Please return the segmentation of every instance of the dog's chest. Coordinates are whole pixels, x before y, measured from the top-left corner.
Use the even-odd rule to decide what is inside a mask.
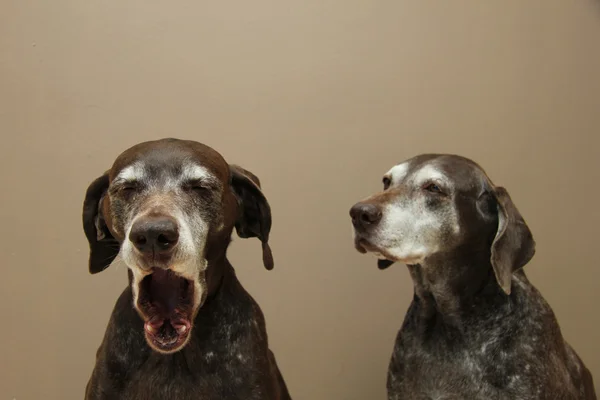
[[[521,392],[521,388],[519,384],[521,377],[516,373],[503,376],[497,371],[477,358],[464,354],[449,354],[445,355],[425,354],[421,352],[406,352],[402,354],[394,354],[390,367],[388,379],[388,385],[392,399],[421,400],[482,399],[503,399],[516,398],[515,394]]]
[[[388,388],[391,399],[417,400],[490,399],[506,400],[513,399],[567,399],[571,387],[565,382],[556,382],[556,378],[550,379],[553,368],[561,363],[555,353],[542,346],[532,345],[513,331],[513,336],[490,333],[492,340],[451,343],[438,339],[426,344],[411,331],[400,333],[390,364],[388,379]]]
[[[184,361],[179,360],[175,363],[165,364],[162,369],[157,365],[150,364],[141,368],[128,383],[124,393],[124,399],[151,399],[212,400],[235,399],[261,399],[266,397],[264,389],[258,380],[256,360],[252,359],[250,355],[245,353],[230,353],[226,354],[211,351],[204,354],[202,359],[192,360],[189,365]]]
[[[110,330],[104,351],[97,364],[92,382],[92,393],[101,393],[110,397],[95,397],[128,400],[160,400],[164,399],[191,400],[255,400],[272,398],[272,371],[263,318],[254,302],[231,305],[220,301],[218,310],[210,310],[197,318],[193,337],[181,351],[171,354],[159,354],[148,347],[141,331],[142,327],[136,325],[125,330]]]

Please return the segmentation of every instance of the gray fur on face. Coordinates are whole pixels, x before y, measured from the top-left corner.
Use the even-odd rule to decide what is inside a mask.
[[[138,287],[151,268],[135,249],[129,237],[132,226],[138,220],[152,214],[158,214],[169,217],[176,221],[180,237],[170,259],[170,269],[179,275],[194,282],[194,313],[199,309],[206,296],[206,282],[205,271],[207,267],[205,248],[208,234],[211,229],[220,229],[223,222],[220,204],[224,188],[222,183],[209,171],[197,162],[184,157],[179,163],[173,162],[168,165],[156,164],[151,161],[139,160],[121,170],[109,186],[108,193],[110,200],[110,214],[112,215],[113,229],[125,238],[120,249],[121,258],[132,271],[134,280],[133,284],[134,304],[138,304]],[[202,195],[198,195],[197,190],[202,190]]]
[[[86,389],[85,399],[122,399],[289,400],[290,396],[268,342],[264,317],[258,305],[240,284],[226,254],[234,228],[241,238],[258,238],[262,246],[264,267],[272,270],[274,263],[268,242],[271,225],[270,207],[261,189],[258,177],[243,168],[229,164],[214,150],[197,142],[172,139],[137,144],[121,154],[110,169],[91,183],[86,193],[83,210],[83,227],[90,246],[89,271],[94,274],[106,269],[119,253],[128,267],[129,285],[123,292],[114,308],[101,345],[96,355],[96,363]],[[168,240],[159,241],[160,235],[169,235]]]
[[[462,157],[447,155],[421,155],[393,168],[384,177],[385,190],[355,205],[351,212],[355,230],[355,242],[358,250],[371,253],[386,260],[384,268],[395,262],[406,263],[413,281],[415,295],[397,337],[389,367],[387,386],[389,400],[475,399],[521,400],[596,399],[592,377],[579,357],[563,338],[557,321],[549,305],[529,281],[522,269],[534,255],[535,244],[529,229],[504,188],[496,187],[476,163]]]

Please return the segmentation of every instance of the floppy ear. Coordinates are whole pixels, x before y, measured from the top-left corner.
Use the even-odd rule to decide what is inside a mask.
[[[254,174],[236,165],[230,165],[231,175],[231,182],[232,188],[238,200],[238,215],[235,226],[238,236],[245,238],[257,237],[262,242],[263,260],[263,264],[267,270],[273,269],[274,265],[272,252],[268,244],[269,235],[272,223],[270,206],[260,188],[260,181]]]
[[[512,277],[513,272],[525,266],[532,258],[535,252],[535,243],[530,230],[522,217],[513,203],[507,191],[502,187],[496,187],[494,191],[494,196],[497,202],[498,220],[497,232],[491,248],[491,263],[498,283],[506,294],[510,294]]]
[[[85,234],[89,243],[90,250],[89,261],[89,270],[91,274],[95,274],[104,270],[110,265],[117,255],[119,251],[120,244],[111,234],[104,220],[101,209],[103,199],[106,194],[109,184],[109,177],[107,172],[91,183],[87,190],[83,206],[83,226]]]

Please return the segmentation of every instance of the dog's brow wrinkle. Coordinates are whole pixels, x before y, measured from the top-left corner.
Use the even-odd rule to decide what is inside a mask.
[[[122,181],[127,181],[140,180],[145,177],[145,171],[143,165],[140,163],[135,163],[122,169],[116,177],[115,180]]]
[[[184,166],[182,173],[182,180],[193,180],[208,179],[212,180],[214,177],[205,167],[195,164],[191,164]]]
[[[451,183],[447,176],[439,169],[434,166],[430,165],[425,165],[419,169],[414,176],[414,181],[418,184],[424,183],[429,180],[437,180],[442,182],[448,185]]]
[[[401,180],[407,176],[408,170],[409,165],[407,161],[403,163],[399,164],[391,168],[391,169],[385,174],[391,178],[392,182],[397,182]]]

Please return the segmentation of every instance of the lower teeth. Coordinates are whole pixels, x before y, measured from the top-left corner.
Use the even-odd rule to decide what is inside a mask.
[[[187,326],[185,325],[183,325],[177,328],[177,332],[181,334],[187,331]]]

